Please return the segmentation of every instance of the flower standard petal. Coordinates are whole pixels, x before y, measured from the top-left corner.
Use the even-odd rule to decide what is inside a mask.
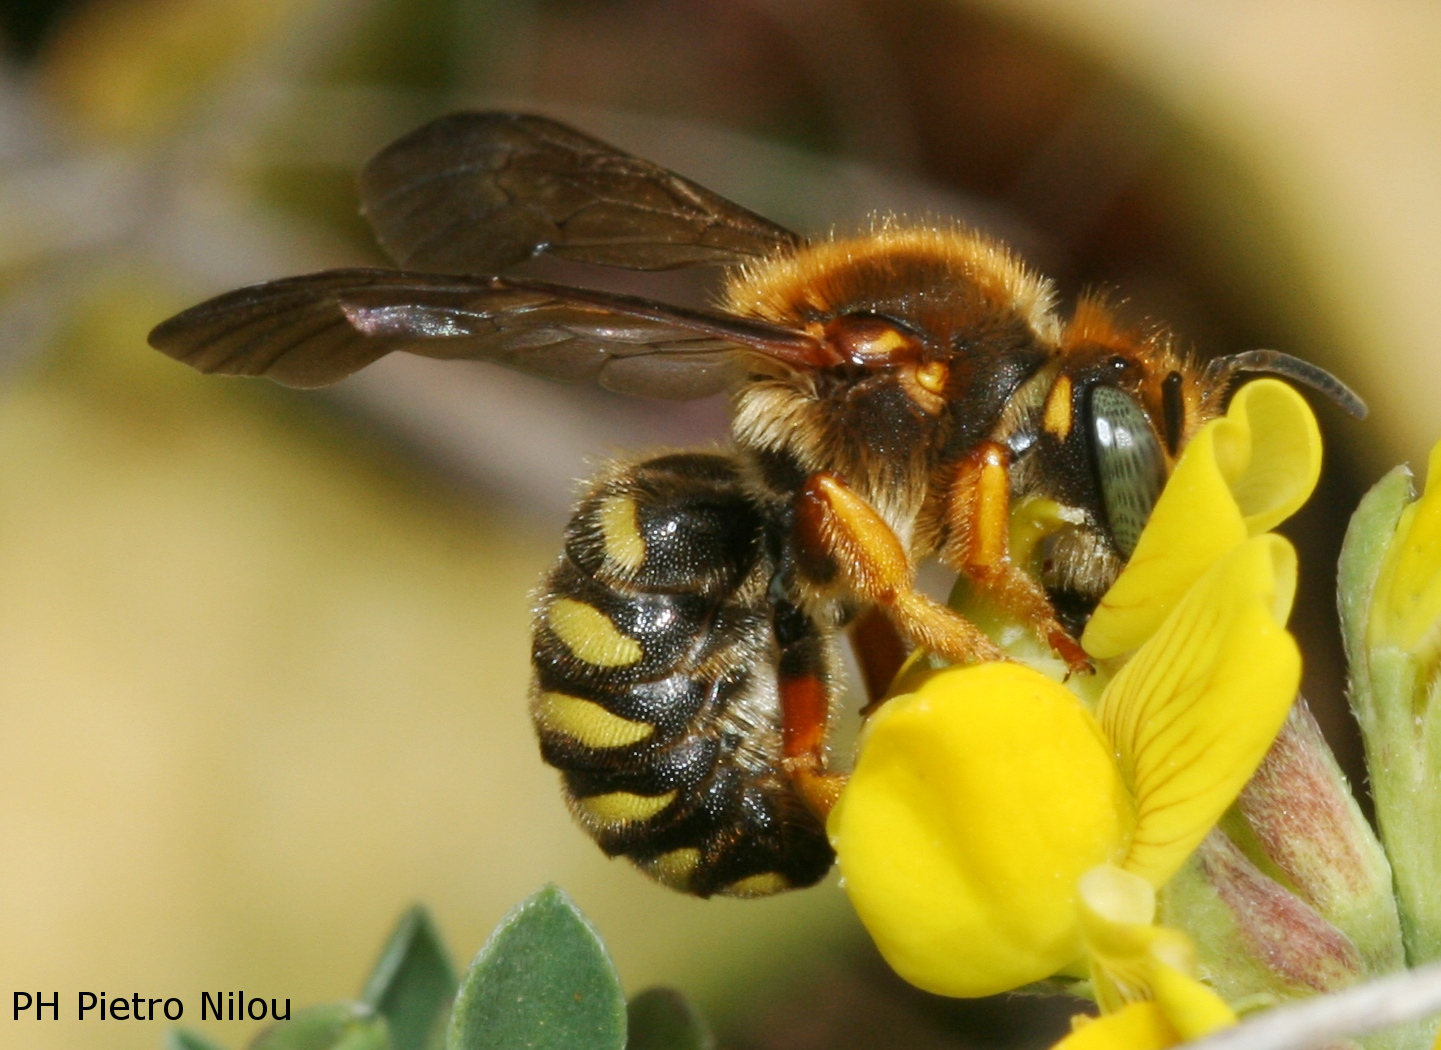
[[[1234,497],[1251,537],[1272,529],[1295,513],[1308,500],[1320,477],[1322,448],[1318,424],[1307,402],[1292,386],[1275,379],[1260,379],[1239,388],[1227,412],[1227,419],[1245,420],[1250,442],[1243,459],[1238,454],[1235,464],[1223,464]]]
[[[1114,762],[1092,716],[1070,692],[1039,673],[1009,662],[940,671],[914,693],[889,700],[868,725],[857,766],[828,824],[849,896],[884,957],[901,976],[925,990],[956,996],[992,995],[1050,975],[1079,956],[1080,944],[1075,915],[1075,887],[1082,872],[1118,857],[1131,826],[1130,804]]]
[[[1284,624],[1295,588],[1295,554],[1287,540],[1268,534],[1247,541],[1208,572],[1107,688],[1097,713],[1137,807],[1137,826],[1122,866],[1159,887],[1175,872],[1233,800],[1265,754],[1285,718],[1299,683],[1301,657]]]
[[[1082,634],[1083,647],[1093,656],[1104,660],[1132,651],[1154,632],[1191,586],[1218,559],[1247,539],[1271,528],[1297,510],[1313,490],[1320,471],[1321,449],[1318,425],[1304,399],[1285,383],[1262,378],[1239,389],[1225,417],[1209,422],[1188,445],[1166,485],[1125,569],[1103,598]]]

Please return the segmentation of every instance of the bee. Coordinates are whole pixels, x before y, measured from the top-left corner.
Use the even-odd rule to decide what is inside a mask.
[[[1075,634],[1125,562],[1177,457],[1200,425],[1221,413],[1241,373],[1274,373],[1316,388],[1359,416],[1365,407],[1339,380],[1279,351],[1247,351],[1198,365],[1163,332],[1128,329],[1101,297],[1083,297],[1067,320],[1057,314],[1053,287],[1000,244],[962,226],[882,220],[858,236],[809,241],[675,174],[546,118],[508,113],[463,113],[440,118],[383,149],[359,176],[364,213],[400,269],[344,268],[242,288],[193,307],[154,328],[151,345],[203,371],[266,377],[297,388],[327,385],[396,350],[437,358],[471,358],[645,398],[691,399],[733,390],[732,447],[619,461],[602,468],[567,526],[562,555],[539,589],[533,629],[533,716],[544,760],[560,771],[571,812],[608,855],[624,855],[664,885],[699,896],[756,897],[816,883],[834,862],[823,821],[845,778],[831,764],[827,741],[837,699],[839,635],[849,627],[873,699],[913,645],[960,663],[1002,659],[998,646],[964,617],[916,589],[916,565],[933,556],[1027,625],[1076,673],[1091,669]],[[723,266],[718,304],[705,310],[502,274],[538,254],[631,271]],[[1039,539],[1012,544],[1012,523],[1022,516]]]

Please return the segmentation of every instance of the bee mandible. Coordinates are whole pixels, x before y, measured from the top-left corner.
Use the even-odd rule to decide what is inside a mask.
[[[1202,423],[1222,413],[1240,373],[1271,372],[1314,387],[1358,415],[1365,406],[1331,374],[1285,353],[1252,350],[1198,365],[1163,332],[1138,333],[1121,324],[1103,298],[1083,297],[1067,320],[1056,314],[1054,288],[999,243],[961,226],[880,221],[858,236],[809,241],[671,172],[541,116],[468,112],[439,119],[398,140],[370,161],[359,178],[364,213],[399,269],[349,268],[272,281],[221,295],[165,321],[150,334],[151,345],[205,372],[264,376],[296,388],[328,385],[397,350],[434,358],[472,358],[646,398],[691,399],[733,390],[733,447],[614,462],[600,471],[566,528],[564,551],[541,587],[534,618],[532,711],[544,759],[560,770],[571,812],[609,855],[624,855],[665,885],[697,895],[759,896],[816,883],[833,864],[823,821],[843,782],[826,745],[835,707],[839,634],[851,628],[873,699],[913,645],[961,663],[1001,659],[999,648],[966,618],[916,589],[916,565],[933,556],[1025,624],[1076,673],[1090,668],[1074,635],[1125,562],[1178,455]],[[537,254],[632,271],[723,266],[723,286],[714,309],[692,309],[630,296],[501,275]],[[1022,511],[1043,539],[1012,550],[1011,523]]]

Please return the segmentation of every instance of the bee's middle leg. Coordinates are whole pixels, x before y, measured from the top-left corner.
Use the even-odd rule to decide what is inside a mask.
[[[814,580],[837,576],[854,595],[883,607],[896,624],[912,641],[957,662],[972,663],[1002,659],[1000,648],[966,618],[915,589],[915,569],[897,536],[875,509],[834,474],[823,472],[812,475],[803,487],[797,502],[796,527],[801,566]]]

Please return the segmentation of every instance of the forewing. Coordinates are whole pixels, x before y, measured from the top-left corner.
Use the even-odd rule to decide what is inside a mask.
[[[319,387],[344,378],[394,350],[435,358],[487,359],[533,374],[566,381],[589,382],[620,393],[680,400],[701,397],[723,390],[743,373],[745,351],[758,352],[799,365],[821,362],[822,345],[803,333],[719,313],[685,310],[632,297],[496,277],[458,277],[380,269],[347,269],[290,278],[244,288],[204,302],[160,324],[150,333],[150,345],[204,372],[264,376],[293,387]]]
[[[492,273],[542,252],[582,262],[641,270],[662,270],[692,265],[734,262],[800,243],[796,235],[664,168],[628,154],[547,118],[511,113],[459,113],[437,119],[391,144],[367,164],[359,177],[363,209],[385,250],[402,266],[443,272]]]

